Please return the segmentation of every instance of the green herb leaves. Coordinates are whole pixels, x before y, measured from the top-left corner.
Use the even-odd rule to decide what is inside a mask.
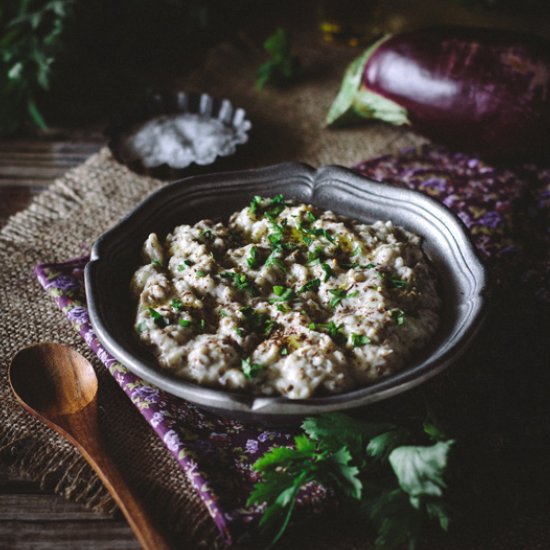
[[[269,337],[278,325],[267,313],[258,312],[253,310],[250,306],[241,308],[239,311],[244,315],[249,330],[263,337]]]
[[[260,523],[272,536],[272,545],[282,536],[292,514],[298,494],[303,486],[313,481],[331,488],[352,501],[360,503],[378,532],[376,547],[386,549],[393,548],[406,542],[413,545],[425,520],[433,517],[445,530],[449,521],[447,508],[443,500],[446,488],[445,475],[447,471],[449,454],[453,441],[444,441],[431,446],[419,446],[408,444],[414,438],[409,431],[389,423],[360,422],[341,414],[331,414],[307,419],[301,425],[305,433],[294,438],[294,448],[280,447],[271,449],[252,466],[262,475],[262,481],[255,484],[247,505],[267,503]]]
[[[232,281],[234,285],[238,290],[242,290],[253,296],[258,295],[259,293],[258,289],[254,283],[248,279],[248,277],[244,274],[233,271],[228,271],[220,273],[220,277]]]
[[[331,337],[333,341],[339,344],[343,344],[346,340],[346,335],[340,330],[343,328],[343,324],[337,325],[332,321],[328,323],[311,323],[309,326],[310,330],[313,330],[325,332]]]
[[[295,294],[292,288],[287,287],[279,285],[275,285],[272,290],[276,297],[269,299],[269,303],[284,302],[288,302],[294,299]]]
[[[393,308],[389,310],[389,312],[391,316],[395,321],[395,323],[399,326],[403,325],[405,322],[405,313],[403,309],[399,308]]]
[[[246,261],[247,261],[247,265],[252,269],[258,268],[259,262],[258,254],[256,246],[252,246],[250,249],[249,254]]]
[[[171,323],[170,322],[169,318],[164,316],[152,307],[148,307],[148,311],[150,316],[153,320],[156,325],[162,328],[167,326]]]
[[[339,288],[335,289],[329,289],[329,293],[330,293],[332,297],[330,301],[330,307],[336,308],[342,301],[342,300],[355,297],[359,295],[358,291],[350,292],[349,293],[349,289],[344,289]]]
[[[284,29],[278,28],[274,34],[267,38],[264,44],[264,48],[270,56],[270,59],[260,66],[257,74],[256,87],[260,89],[264,88],[267,84],[278,86],[289,82],[295,78],[299,71],[300,66],[298,58],[292,54],[291,43],[289,36]]]
[[[259,196],[254,196],[249,206],[249,212],[255,217],[259,219],[263,216],[274,222],[284,209],[287,206],[283,195],[279,194],[270,199]]]
[[[305,292],[314,291],[318,290],[320,286],[321,281],[317,278],[316,278],[309,281],[302,286],[298,291],[300,294]]]
[[[351,338],[353,347],[361,347],[370,344],[370,339],[365,335],[358,334],[356,333],[352,333]]]
[[[250,379],[257,375],[257,373],[263,369],[263,366],[252,362],[250,357],[245,359],[242,359],[241,363],[241,367],[244,374],[245,378]]]

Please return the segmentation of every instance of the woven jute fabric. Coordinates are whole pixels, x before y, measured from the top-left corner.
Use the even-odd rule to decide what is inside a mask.
[[[65,343],[80,351],[94,364],[100,379],[101,429],[111,452],[130,480],[146,498],[152,510],[179,541],[178,548],[213,547],[220,545],[215,526],[174,460],[126,397],[35,280],[32,269],[37,263],[59,261],[86,254],[94,240],[163,183],[153,178],[137,175],[115,161],[107,149],[103,149],[81,166],[69,172],[33,201],[27,210],[12,217],[0,234],[1,373],[0,390],[0,459],[30,479],[39,481],[43,487],[97,509],[114,511],[115,506],[95,475],[71,445],[36,421],[15,403],[6,380],[9,360],[18,349],[35,342],[52,341]],[[302,79],[286,89],[259,91],[253,85],[255,71],[261,59],[260,51],[242,45],[223,44],[209,54],[200,69],[179,82],[182,89],[208,92],[217,97],[225,97],[245,108],[253,125],[250,142],[236,158],[232,168],[246,168],[290,160],[299,160],[313,165],[338,164],[349,166],[376,155],[396,152],[403,147],[420,144],[423,140],[409,132],[381,124],[331,131],[324,128],[324,116],[338,88],[343,69],[357,52],[321,44],[317,39],[307,37],[296,44],[303,67]],[[307,530],[296,529],[283,545],[289,548],[369,548],[372,537],[365,533],[363,524],[333,517]],[[518,531],[501,534],[500,541],[519,540],[517,547],[533,547],[544,538],[540,530],[545,523],[531,516],[519,526],[522,533],[531,533],[514,540]]]

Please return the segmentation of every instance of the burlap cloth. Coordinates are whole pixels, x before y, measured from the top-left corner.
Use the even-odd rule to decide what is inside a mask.
[[[48,341],[63,342],[77,349],[92,361],[99,374],[102,430],[111,451],[130,479],[146,497],[151,507],[177,538],[179,547],[213,547],[220,544],[214,525],[174,460],[55,305],[40,288],[32,272],[33,266],[44,261],[62,261],[86,253],[94,240],[151,192],[164,184],[158,180],[134,174],[113,160],[108,150],[103,149],[81,166],[69,172],[33,201],[27,210],[12,217],[0,234],[1,371],[0,394],[0,459],[18,472],[40,482],[43,487],[97,509],[114,511],[114,505],[94,474],[73,447],[20,409],[10,393],[6,375],[9,360],[17,350],[33,342]],[[405,146],[419,144],[422,140],[408,132],[380,124],[338,131],[327,131],[323,124],[324,116],[337,90],[343,69],[356,52],[324,45],[309,38],[296,45],[305,70],[300,82],[285,90],[260,92],[253,88],[254,72],[262,56],[251,48],[224,44],[208,55],[202,68],[181,82],[182,88],[209,92],[213,95],[227,97],[246,109],[254,126],[251,142],[235,168],[257,166],[289,160],[299,160],[315,165],[336,163],[349,166],[379,154],[395,152]],[[298,530],[283,546],[313,548],[367,548],[372,537],[364,532],[364,526],[333,519],[306,532]],[[527,518],[521,521],[520,531],[533,534],[532,526],[540,528],[540,521]],[[534,540],[522,535],[518,540],[547,541],[540,530]],[[535,547],[517,543],[514,547]],[[509,537],[503,532],[502,541]]]

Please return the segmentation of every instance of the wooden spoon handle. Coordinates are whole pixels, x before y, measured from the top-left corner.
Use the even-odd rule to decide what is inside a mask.
[[[90,448],[84,448],[79,442],[77,445],[85,458],[98,475],[123,513],[136,537],[144,550],[169,550],[172,546],[168,538],[158,527],[140,498],[132,487],[127,483],[109,454],[103,450],[101,443],[97,442]]]

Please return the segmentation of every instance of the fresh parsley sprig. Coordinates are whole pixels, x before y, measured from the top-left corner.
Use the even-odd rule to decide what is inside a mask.
[[[428,520],[436,520],[442,529],[447,530],[449,523],[449,509],[444,500],[447,488],[446,477],[450,453],[454,443],[451,439],[429,445],[417,445],[409,430],[389,423],[361,422],[342,414],[330,414],[319,417],[306,419],[301,426],[305,433],[295,437],[293,448],[276,447],[264,454],[252,467],[262,475],[262,480],[255,485],[248,499],[247,505],[266,504],[260,524],[271,537],[271,547],[280,539],[288,525],[301,490],[308,483],[314,482],[333,489],[345,499],[358,504],[377,531],[376,547],[387,550],[407,543],[412,547],[420,535],[423,524]]]
[[[264,48],[271,58],[261,65],[258,70],[256,84],[257,89],[261,89],[270,84],[275,86],[287,83],[294,79],[300,71],[300,63],[298,59],[292,52],[291,40],[287,32],[283,28],[278,28],[274,34],[267,38],[264,44]]]

